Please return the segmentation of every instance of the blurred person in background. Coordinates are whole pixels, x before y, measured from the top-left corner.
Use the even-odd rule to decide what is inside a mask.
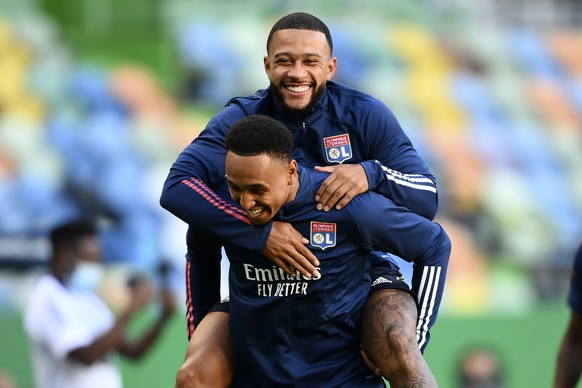
[[[161,290],[162,307],[159,315],[140,336],[130,339],[127,335],[128,326],[137,313],[154,300],[154,290],[146,278],[128,283],[129,299],[116,316],[97,292],[106,270],[101,263],[101,243],[98,237],[96,225],[92,221],[80,220],[63,224],[53,229],[50,234],[52,253],[49,266],[50,272],[40,278],[31,292],[24,314],[24,328],[32,349],[32,361],[37,387],[58,388],[122,387],[122,376],[117,364],[116,354],[135,360],[143,356],[152,346],[175,310],[175,298],[166,288]]]
[[[224,179],[224,137],[229,127],[241,118],[254,114],[262,114],[281,120],[291,132],[295,148],[293,157],[302,165],[330,173],[317,193],[318,210],[341,209],[355,196],[371,189],[379,192],[396,203],[432,220],[438,209],[436,181],[389,109],[376,98],[332,81],[337,63],[329,30],[321,20],[309,14],[297,13],[285,16],[274,25],[267,40],[267,54],[264,58],[265,69],[271,85],[249,97],[232,99],[208,124],[204,131],[178,156],[165,183],[160,201],[162,206],[188,224],[187,241],[187,322],[189,339],[202,319],[220,298],[220,265],[222,240],[264,255],[290,275],[297,271],[306,277],[317,276],[315,257],[304,244],[308,241],[287,223],[270,221],[265,227],[253,227],[228,213],[225,206],[227,195],[212,190]],[[446,266],[415,266],[411,286],[418,295],[418,317],[406,313],[403,300],[397,299],[394,305],[385,302],[391,296],[390,283],[379,281],[384,277],[401,277],[399,269],[388,254],[377,252],[370,256],[381,297],[367,305],[366,310],[373,313],[372,321],[383,333],[383,341],[375,340],[376,347],[368,352],[373,361],[379,361],[399,348],[398,344],[388,345],[398,337],[390,334],[392,329],[403,326],[403,321],[416,323],[416,338],[411,338],[423,351],[429,340],[429,331],[436,319],[444,287]],[[389,321],[395,325],[381,325]]]
[[[582,373],[582,243],[577,251],[573,266],[570,287],[567,300],[571,310],[570,319],[559,349],[557,360],[557,366],[554,381],[554,388],[572,388],[576,386]]]
[[[505,381],[505,377],[500,358],[495,349],[485,345],[473,345],[462,353],[458,366],[459,369],[458,374],[459,379],[458,384],[458,388],[502,388],[506,386]]]

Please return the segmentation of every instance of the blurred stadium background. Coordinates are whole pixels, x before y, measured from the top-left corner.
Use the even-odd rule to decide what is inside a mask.
[[[268,84],[261,66],[266,37],[271,24],[285,13],[301,10],[317,14],[331,27],[338,63],[336,80],[376,95],[393,110],[413,142],[437,176],[440,190],[439,220],[449,232],[454,243],[444,304],[426,355],[442,387],[454,387],[459,353],[469,346],[487,344],[498,349],[507,372],[507,387],[550,387],[557,348],[566,323],[565,295],[574,251],[582,239],[582,7],[579,1],[521,0],[360,0],[285,1],[233,0],[0,0],[0,370],[12,376],[18,387],[32,387],[32,376],[19,316],[31,283],[43,268],[47,254],[46,231],[61,220],[78,213],[97,215],[104,225],[105,262],[152,272],[163,258],[173,263],[172,277],[178,299],[183,297],[184,226],[157,205],[161,186],[172,161],[231,96],[248,94]],[[187,345],[181,313],[149,358],[139,364],[122,364],[127,387],[170,387]]]

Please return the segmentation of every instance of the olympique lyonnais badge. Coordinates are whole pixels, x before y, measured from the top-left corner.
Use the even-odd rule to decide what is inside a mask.
[[[323,138],[326,154],[327,160],[331,163],[342,163],[352,157],[352,152],[349,135],[345,134],[329,137]]]
[[[336,223],[331,223],[317,222],[311,221],[311,227],[310,242],[312,246],[325,250],[327,248],[332,247],[336,245]]]

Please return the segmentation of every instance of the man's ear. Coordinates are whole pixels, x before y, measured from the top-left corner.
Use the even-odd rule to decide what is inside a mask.
[[[328,70],[327,74],[326,81],[330,81],[333,77],[337,68],[337,61],[336,57],[332,57],[329,61],[328,63],[327,70]]]
[[[288,176],[289,184],[292,184],[297,177],[298,171],[298,166],[296,160],[291,160],[288,167]]]
[[[269,78],[270,80],[270,78],[269,74],[271,69],[270,65],[270,61],[268,56],[264,56],[263,60],[264,62],[264,68],[266,73]]]

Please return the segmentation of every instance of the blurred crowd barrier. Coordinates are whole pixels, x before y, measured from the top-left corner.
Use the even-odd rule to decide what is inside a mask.
[[[105,262],[122,262],[151,269],[161,257],[173,258],[182,270],[185,226],[161,209],[158,200],[164,178],[176,155],[196,136],[211,115],[235,95],[246,95],[268,85],[262,63],[268,29],[281,14],[301,9],[317,14],[331,27],[338,64],[337,81],[367,91],[384,101],[395,113],[414,144],[438,178],[440,205],[439,220],[452,236],[453,248],[444,311],[473,314],[491,311],[522,312],[541,302],[562,300],[574,251],[582,236],[582,29],[570,24],[503,23],[488,12],[480,16],[474,7],[464,14],[442,6],[448,2],[396,2],[385,19],[381,2],[334,2],[329,8],[294,2],[263,2],[152,1],[143,3],[158,9],[160,38],[173,49],[164,72],[152,71],[147,63],[117,61],[112,65],[75,56],[75,44],[89,39],[106,39],[115,53],[116,35],[107,32],[123,19],[106,9],[109,2],[84,1],[80,20],[89,20],[95,10],[99,26],[76,25],[75,29],[59,24],[59,12],[42,9],[45,2],[25,2],[28,7],[5,6],[0,18],[0,261],[11,264],[43,260],[47,248],[41,238],[51,226],[75,214],[93,214],[104,223]],[[171,92],[160,80],[174,79]]]

